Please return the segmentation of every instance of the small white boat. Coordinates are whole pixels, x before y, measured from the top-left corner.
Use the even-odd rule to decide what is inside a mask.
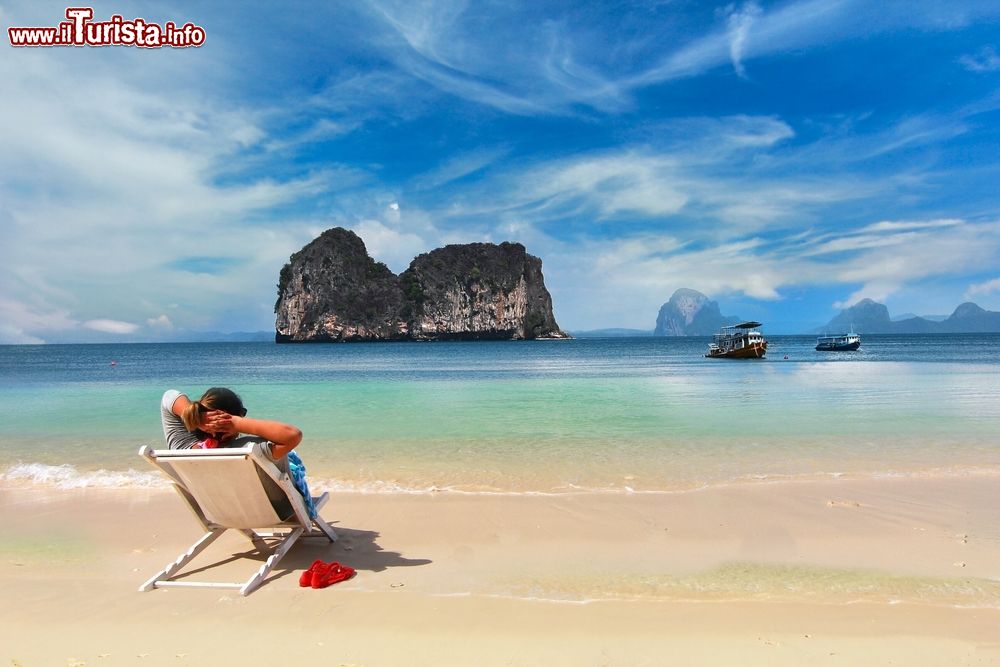
[[[849,333],[818,337],[815,349],[818,351],[854,351],[860,348],[861,342],[861,336],[852,331]]]

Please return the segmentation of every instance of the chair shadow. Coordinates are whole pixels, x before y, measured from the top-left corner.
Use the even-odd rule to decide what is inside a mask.
[[[430,564],[432,560],[425,558],[409,558],[396,551],[385,550],[377,541],[381,534],[376,531],[334,526],[338,538],[336,542],[331,543],[324,538],[311,537],[299,543],[286,558],[287,562],[306,568],[317,558],[327,561],[336,560],[357,570],[380,572],[390,568],[420,566]]]
[[[376,531],[349,528],[333,525],[338,541],[332,543],[324,536],[302,536],[271,572],[262,585],[266,585],[307,568],[316,560],[336,561],[360,571],[380,572],[395,567],[412,567],[430,564],[432,560],[425,558],[409,558],[396,551],[386,551],[377,541],[381,534]],[[271,554],[263,552],[251,546],[248,550],[236,553],[229,557],[195,568],[187,569],[173,578],[180,580],[241,560],[264,562]],[[276,540],[268,539],[269,544],[276,544]]]

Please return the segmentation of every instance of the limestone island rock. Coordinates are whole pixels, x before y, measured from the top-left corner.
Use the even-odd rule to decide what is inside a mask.
[[[720,327],[737,323],[741,320],[737,317],[723,316],[717,302],[709,300],[707,296],[693,289],[681,288],[675,291],[670,300],[662,305],[658,314],[653,336],[702,336],[715,334]]]
[[[344,228],[331,228],[293,255],[279,275],[275,339],[277,343],[422,340],[483,340],[569,338],[559,328],[553,316],[551,296],[545,288],[540,259],[527,253],[520,243],[450,245],[418,256],[400,276],[370,257],[361,238]]]

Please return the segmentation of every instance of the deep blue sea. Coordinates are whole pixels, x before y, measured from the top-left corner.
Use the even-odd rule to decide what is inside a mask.
[[[933,472],[1000,471],[1000,334],[865,336],[859,352],[816,353],[814,337],[770,336],[768,356],[762,360],[705,359],[706,338],[613,338],[560,341],[289,345],[240,343],[0,346],[0,473],[8,483],[53,483],[69,486],[159,483],[136,455],[139,445],[161,443],[158,404],[163,391],[172,387],[197,397],[209,386],[229,386],[242,395],[251,415],[291,422],[306,433],[300,451],[316,484],[327,488],[417,492],[446,489],[475,492],[668,491],[725,483],[837,475],[918,475]]]

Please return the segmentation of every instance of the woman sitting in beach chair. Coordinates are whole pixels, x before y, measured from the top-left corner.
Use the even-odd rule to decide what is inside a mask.
[[[192,401],[185,395],[175,390],[165,391],[161,403],[161,418],[165,440],[169,449],[209,448],[241,445],[233,441],[243,440],[240,435],[266,439],[270,444],[268,451],[272,459],[277,461],[283,458],[301,442],[302,433],[297,427],[277,421],[248,418],[242,399],[230,389],[219,387],[209,388],[198,401]]]
[[[305,480],[305,467],[298,455],[292,451],[301,441],[303,432],[295,426],[278,421],[249,418],[241,398],[229,388],[214,387],[209,389],[198,400],[193,401],[177,390],[166,390],[161,401],[161,420],[165,439],[169,449],[184,449],[230,447],[239,447],[255,442],[263,442],[266,455],[283,471],[288,473],[296,487],[304,497],[311,517],[315,517],[315,508]]]

